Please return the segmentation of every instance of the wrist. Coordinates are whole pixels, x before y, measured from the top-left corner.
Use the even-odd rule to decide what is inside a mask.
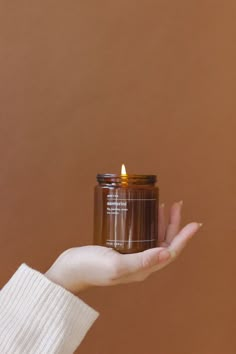
[[[83,283],[81,278],[81,274],[79,270],[79,265],[74,266],[70,256],[70,250],[66,250],[68,251],[63,252],[54,263],[48,270],[44,275],[51,281],[59,285],[75,295],[78,295],[78,293],[88,288],[90,286]]]
[[[65,280],[66,279],[63,275],[63,273],[61,269],[58,269],[58,263],[57,265],[53,264],[44,275],[52,282],[58,285],[59,285],[64,288],[71,292],[72,292],[70,287]]]

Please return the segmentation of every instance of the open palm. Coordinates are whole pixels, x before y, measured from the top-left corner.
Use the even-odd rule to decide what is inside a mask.
[[[141,252],[132,254],[121,254],[110,248],[99,246],[87,246],[71,248],[63,253],[56,261],[46,274],[51,280],[63,286],[74,293],[78,292],[92,286],[107,286],[144,280],[151,274],[166,266],[174,260],[181,252],[192,237],[198,230],[203,225],[197,222],[192,222],[180,229],[181,221],[182,201],[174,203],[171,207],[168,223],[165,220],[165,209],[163,204],[159,207],[158,216],[159,221],[158,226],[158,247]]]

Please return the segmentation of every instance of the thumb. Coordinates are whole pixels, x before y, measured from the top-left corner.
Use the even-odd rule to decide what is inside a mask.
[[[142,252],[131,254],[120,255],[119,264],[119,271],[122,275],[139,272],[142,271],[147,270],[155,266],[163,264],[171,258],[171,253],[168,249],[161,247],[156,247],[158,248],[154,248],[146,250]]]

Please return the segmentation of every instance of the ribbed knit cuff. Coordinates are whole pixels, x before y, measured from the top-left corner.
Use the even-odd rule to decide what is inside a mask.
[[[99,313],[86,304],[80,299],[58,285],[52,282],[42,274],[32,269],[25,264],[22,264],[13,276],[0,292],[0,353],[9,354],[13,353],[26,354],[30,353],[34,354],[73,353],[76,349],[93,323],[99,315]]]

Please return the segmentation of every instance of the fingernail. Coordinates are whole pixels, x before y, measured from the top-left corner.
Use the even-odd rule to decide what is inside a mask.
[[[176,256],[176,254],[175,250],[171,249],[169,249],[169,250],[171,257],[171,258],[175,258]]]
[[[202,227],[203,223],[198,223],[198,226],[201,227]]]
[[[159,254],[158,259],[159,263],[163,263],[167,261],[171,256],[171,252],[166,249],[166,250],[161,251]]]
[[[179,201],[179,203],[182,207],[183,203],[183,200]]]

